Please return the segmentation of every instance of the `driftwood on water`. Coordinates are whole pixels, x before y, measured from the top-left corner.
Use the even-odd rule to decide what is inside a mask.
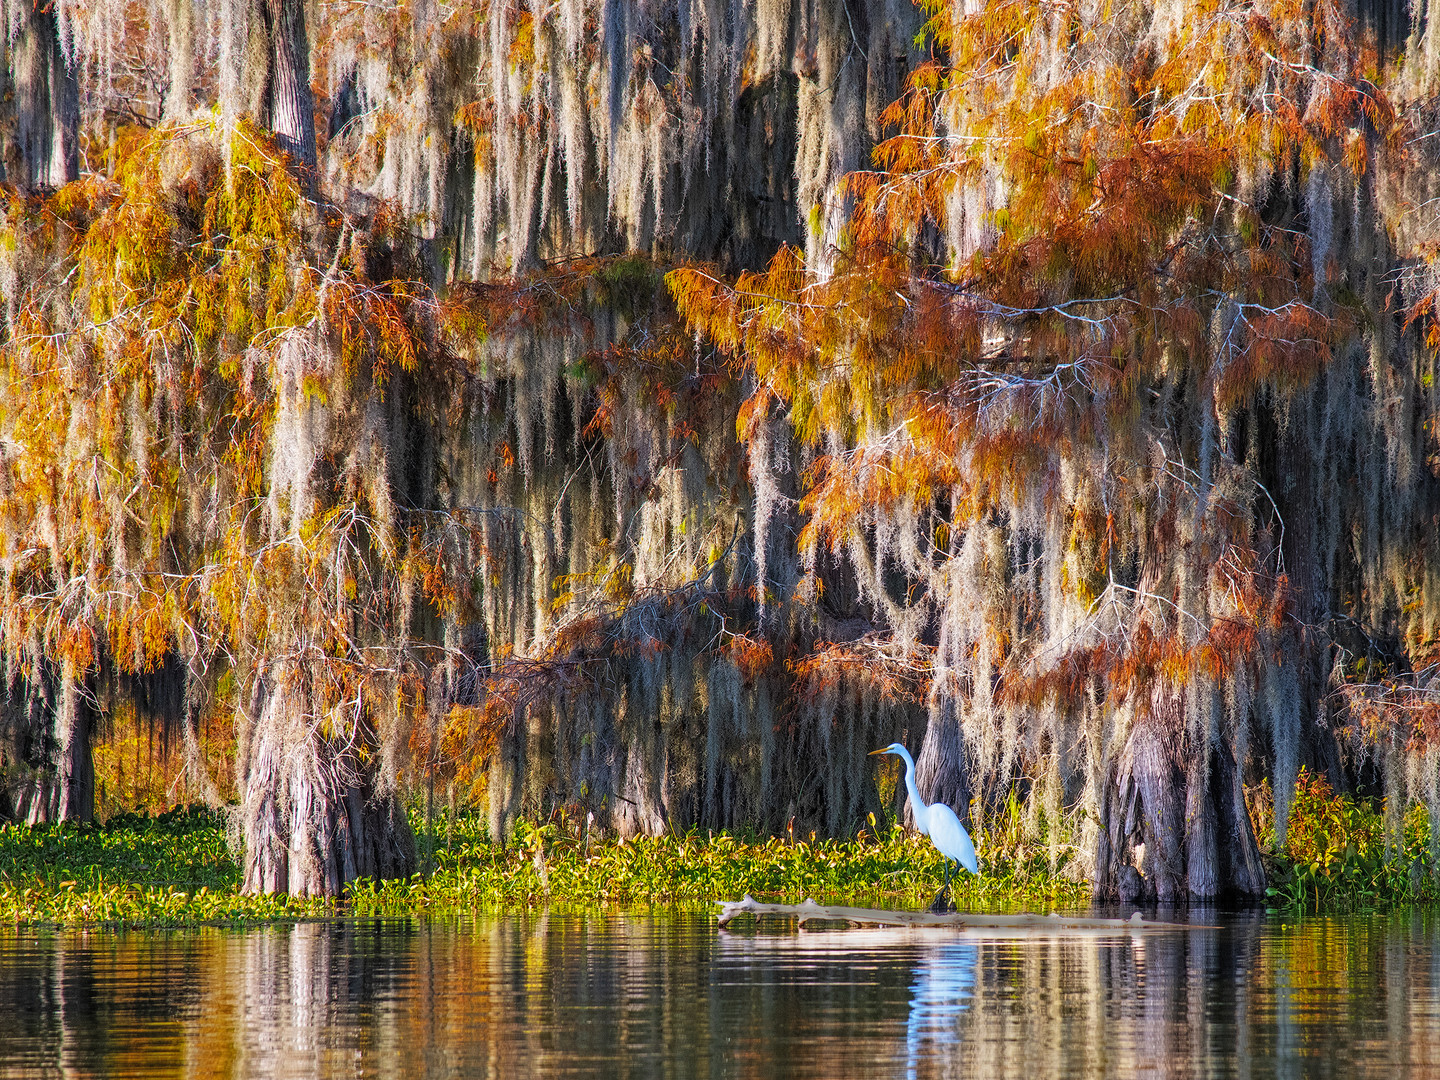
[[[936,914],[925,911],[897,911],[841,906],[821,906],[810,897],[798,905],[760,903],[747,893],[741,901],[714,901],[721,907],[717,924],[724,929],[740,915],[772,915],[796,918],[802,927],[808,922],[844,922],[852,926],[882,926],[915,928],[950,927],[966,930],[1037,932],[1078,932],[1131,933],[1139,931],[1215,929],[1191,924],[1146,920],[1137,912],[1128,919],[1072,917],[1055,914],[983,914],[961,913]]]

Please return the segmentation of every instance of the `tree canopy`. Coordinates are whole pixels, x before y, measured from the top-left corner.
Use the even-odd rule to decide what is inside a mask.
[[[87,745],[123,697],[179,731],[201,776],[200,715],[234,716],[234,782],[202,777],[209,798],[233,791],[249,888],[333,894],[353,877],[410,868],[403,792],[455,784],[487,804],[498,837],[521,815],[577,804],[619,832],[803,822],[840,834],[883,806],[864,754],[902,735],[919,747],[920,788],[976,824],[1013,797],[1077,851],[1099,894],[1167,899],[1264,888],[1245,787],[1270,779],[1279,841],[1301,766],[1388,798],[1394,823],[1414,798],[1440,813],[1435,689],[1437,626],[1434,195],[1438,180],[1428,22],[1404,37],[1386,11],[1345,4],[1194,0],[1172,4],[781,0],[265,5],[82,5],[11,12],[0,280],[7,316],[0,395],[0,649],[7,662],[5,779],[11,812],[33,818],[87,814]]]

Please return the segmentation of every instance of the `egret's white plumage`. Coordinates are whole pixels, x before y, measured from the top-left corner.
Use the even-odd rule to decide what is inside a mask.
[[[871,754],[892,754],[901,757],[906,765],[905,781],[914,820],[919,831],[929,836],[935,846],[945,858],[945,885],[942,889],[942,896],[949,883],[951,859],[974,874],[978,874],[978,862],[972,841],[954,811],[943,803],[927,804],[920,797],[915,779],[915,763],[906,748],[900,743],[893,743]]]

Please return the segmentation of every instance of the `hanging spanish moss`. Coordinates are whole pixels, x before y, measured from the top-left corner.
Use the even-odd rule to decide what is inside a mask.
[[[5,8],[0,275],[5,317],[0,445],[0,636],[5,813],[30,820],[88,816],[95,805],[91,743],[122,714],[174,737],[208,799],[229,791],[249,890],[336,894],[353,877],[410,872],[414,859],[401,802],[442,785],[486,804],[495,836],[565,805],[624,835],[695,826],[852,831],[883,804],[868,750],[901,737],[917,750],[920,787],[977,827],[1012,804],[1105,895],[1166,900],[1261,890],[1265,882],[1245,789],[1268,778],[1279,842],[1301,767],[1385,803],[1392,824],[1417,800],[1440,814],[1434,735],[1440,626],[1436,421],[1437,31],[1418,8],[1209,0],[1119,7],[931,0],[407,0],[396,5],[235,0],[203,4],[14,1]],[[234,777],[209,774],[215,717],[233,723]]]
[[[931,674],[920,781],[957,804],[993,810],[1017,793],[1037,819],[1080,815],[1082,863],[1101,894],[1168,899],[1260,890],[1264,879],[1243,792],[1246,780],[1274,781],[1275,835],[1283,840],[1290,793],[1302,764],[1344,779],[1378,768],[1393,805],[1429,797],[1425,727],[1433,709],[1435,460],[1426,247],[1411,209],[1427,152],[1401,139],[1396,103],[1362,73],[1375,56],[1342,9],[1318,9],[1310,16],[1221,4],[1106,13],[998,5],[979,13],[934,3],[928,31],[941,49],[887,116],[895,133],[876,150],[877,168],[846,182],[855,210],[830,259],[782,257],[730,288],[689,270],[673,278],[687,318],[757,373],[756,398],[785,402],[798,440],[814,449],[801,546],[846,561],[874,632]],[[769,459],[770,434],[756,432],[750,450]],[[1203,67],[1216,49],[1232,60],[1224,72]],[[1399,63],[1394,92],[1409,90]]]

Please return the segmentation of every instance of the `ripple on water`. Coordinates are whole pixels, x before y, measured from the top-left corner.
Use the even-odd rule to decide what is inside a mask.
[[[436,924],[332,921],[245,930],[206,929],[166,932],[5,932],[0,943],[0,1078],[62,1075],[120,1077],[912,1076],[976,1076],[1030,1080],[1056,1076],[1440,1076],[1440,924],[1429,912],[1374,919],[1314,920],[1291,926],[1256,914],[1205,917],[1220,928],[1140,935],[1003,937],[910,930],[790,932],[776,927],[720,933],[705,913],[515,915]]]

